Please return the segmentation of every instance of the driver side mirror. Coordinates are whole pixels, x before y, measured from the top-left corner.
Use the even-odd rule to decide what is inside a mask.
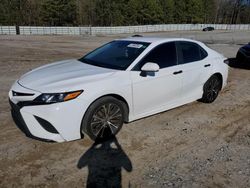
[[[155,63],[149,62],[147,63],[146,63],[142,66],[141,71],[144,72],[158,72],[160,69],[159,65]]]

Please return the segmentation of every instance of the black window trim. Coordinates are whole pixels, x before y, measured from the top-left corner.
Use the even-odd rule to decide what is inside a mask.
[[[158,47],[165,44],[170,43],[175,43],[176,57],[176,65],[171,66],[162,68],[160,69],[164,69],[166,68],[178,66],[179,64],[178,58],[179,58],[177,53],[178,53],[177,47],[177,43],[176,42],[178,41],[167,41],[169,42],[164,42],[159,44],[151,49],[151,50],[146,53],[148,54],[145,54],[141,60],[135,65],[134,66],[131,70],[132,71],[140,71],[142,70],[137,70],[137,65],[141,63],[150,53],[152,51]]]

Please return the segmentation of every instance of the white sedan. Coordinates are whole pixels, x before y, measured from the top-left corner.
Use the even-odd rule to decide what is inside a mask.
[[[186,39],[176,39],[137,37],[131,37],[110,42],[77,60],[66,60],[46,65],[28,72],[15,82],[9,93],[10,102],[13,119],[18,126],[27,136],[43,140],[60,142],[81,139],[85,133],[92,139],[105,138],[117,134],[121,128],[124,122],[129,122],[183,105],[198,100],[207,103],[211,103],[217,98],[218,94],[226,85],[228,74],[228,67],[226,58],[200,42]]]

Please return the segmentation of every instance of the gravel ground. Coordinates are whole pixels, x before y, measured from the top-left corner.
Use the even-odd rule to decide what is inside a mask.
[[[24,73],[38,66],[58,60],[78,58],[89,51],[115,38],[125,37],[121,36],[95,36],[90,37],[84,36],[0,36],[0,125],[1,129],[0,136],[0,187],[85,187],[87,183],[98,182],[104,187],[109,185],[127,187],[222,187],[250,187],[250,71],[243,68],[230,68],[228,85],[213,104],[205,104],[196,102],[159,114],[130,123],[125,125],[116,138],[102,144],[94,143],[87,137],[81,140],[65,143],[46,143],[26,138],[16,127],[11,118],[7,94],[12,83]],[[232,32],[217,31],[208,33],[196,32],[181,32],[151,33],[143,35],[154,35],[166,37],[184,37],[196,39],[206,42],[210,47],[222,53],[229,58],[233,58],[241,44],[248,43],[250,32]]]

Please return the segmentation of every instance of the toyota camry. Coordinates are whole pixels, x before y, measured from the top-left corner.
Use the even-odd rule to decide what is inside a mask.
[[[35,69],[23,75],[12,86],[9,93],[9,99],[13,119],[19,128],[29,137],[50,141],[62,142],[80,139],[86,134],[93,140],[116,135],[121,129],[123,124],[177,107],[197,100],[207,103],[212,103],[226,84],[228,75],[228,67],[226,58],[199,41],[177,38],[164,38],[133,37],[111,41],[79,59],[66,60],[46,65]]]

